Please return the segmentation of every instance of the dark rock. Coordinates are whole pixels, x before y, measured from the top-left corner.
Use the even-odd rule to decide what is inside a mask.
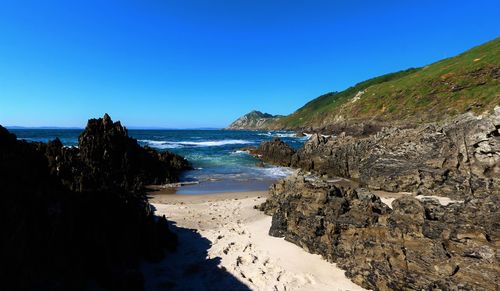
[[[295,150],[289,146],[284,142],[278,138],[275,138],[271,141],[264,142],[252,153],[257,156],[265,162],[283,166],[290,166],[292,161],[291,159],[295,152]]]
[[[126,128],[121,126],[120,122],[113,122],[106,113],[103,118],[89,120],[86,127],[80,136],[78,148],[64,148],[59,140],[51,141],[47,145],[39,144],[39,149],[47,156],[51,172],[57,175],[68,188],[74,191],[90,191],[114,189],[123,189],[129,191],[139,191],[147,184],[161,184],[177,182],[179,171],[191,168],[186,159],[169,152],[160,152],[148,147],[141,147],[135,139],[129,137]]]
[[[165,218],[156,218],[140,186],[148,183],[162,183],[176,178],[175,173],[188,166],[184,159],[170,153],[161,153],[138,146],[135,140],[128,137],[125,129],[106,115],[101,119],[92,119],[81,136],[78,148],[67,148],[57,139],[46,144],[22,142],[0,125],[0,185],[2,202],[0,206],[0,256],[2,260],[0,267],[0,290],[83,290],[90,280],[109,290],[142,289],[143,279],[138,267],[140,259],[157,260],[163,257],[166,249],[175,249],[176,237],[169,229]]]
[[[421,201],[411,197],[397,198],[392,205],[392,210],[382,203],[380,199],[365,189],[340,188],[319,178],[313,181],[300,176],[291,176],[273,185],[270,190],[270,198],[259,208],[273,216],[270,235],[279,236],[302,247],[310,252],[319,254],[346,270],[346,275],[359,285],[375,290],[429,290],[433,289],[450,290],[495,290],[498,286],[498,274],[500,274],[500,261],[496,255],[500,229],[499,192],[493,192],[483,200],[477,199],[445,206],[432,199]]]

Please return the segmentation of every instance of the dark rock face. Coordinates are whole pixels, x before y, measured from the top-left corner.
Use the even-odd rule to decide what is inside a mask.
[[[292,157],[295,152],[296,151],[278,138],[274,138],[272,141],[264,142],[255,150],[250,153],[256,155],[265,162],[283,166],[290,166],[292,161]]]
[[[145,185],[178,182],[178,172],[191,168],[189,164],[184,158],[169,152],[160,153],[149,147],[142,148],[135,139],[129,137],[126,129],[118,122],[113,122],[107,114],[102,118],[89,120],[87,126],[80,136],[78,148],[64,148],[59,140],[39,145],[40,150],[49,158],[49,165],[53,173],[60,177],[64,184],[74,191],[90,191],[116,189],[124,189],[130,191],[139,191]]]
[[[271,196],[260,208],[273,216],[272,225],[270,231],[271,235],[283,237],[313,253],[320,254],[328,260],[338,264],[354,282],[366,288],[377,290],[497,290],[500,271],[500,260],[497,254],[500,235],[500,192],[493,192],[484,199],[470,199],[464,202],[442,206],[437,200],[431,199],[420,201],[411,197],[398,198],[392,204],[393,210],[383,204],[378,197],[363,189],[340,188],[318,178],[316,181],[307,181],[301,176],[293,176],[274,184],[270,191]]]
[[[189,166],[183,158],[169,153],[159,153],[151,149],[143,149],[132,139],[128,137],[125,129],[105,115],[104,119],[90,120],[88,126],[81,136],[79,148],[64,148],[58,139],[47,144],[33,143],[17,140],[15,136],[0,126],[0,185],[2,202],[0,206],[0,256],[2,260],[0,267],[0,290],[83,290],[89,279],[110,290],[142,290],[142,276],[138,269],[139,259],[156,260],[162,258],[166,249],[175,249],[176,237],[169,230],[165,218],[156,217],[144,194],[140,189],[141,185],[176,180],[176,172]]]
[[[500,187],[500,107],[489,116],[477,117],[470,115],[463,115],[448,123],[426,125],[411,129],[386,128],[371,136],[362,138],[341,134],[335,137],[326,138],[316,134],[292,157],[291,166],[300,168],[318,173],[354,179],[371,188],[389,191],[407,191],[462,199],[467,196],[474,195],[478,196]],[[288,156],[283,160],[288,163]]]

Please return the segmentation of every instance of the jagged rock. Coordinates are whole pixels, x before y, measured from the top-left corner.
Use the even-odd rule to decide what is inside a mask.
[[[494,113],[478,117],[471,114],[465,114],[442,124],[429,124],[414,128],[399,129],[395,128],[385,128],[373,135],[361,138],[343,134],[333,137],[324,137],[315,133],[305,145],[294,154],[291,160],[291,166],[318,173],[354,179],[371,188],[389,191],[407,191],[430,195],[448,196],[452,198],[462,199],[471,195],[479,196],[486,192],[500,188],[500,107],[497,107]],[[288,162],[288,156],[283,159]]]
[[[265,162],[266,162],[283,166],[290,166],[292,157],[295,152],[296,151],[278,138],[274,138],[272,141],[264,142],[252,153],[256,155]]]
[[[140,259],[157,260],[163,257],[165,249],[173,249],[176,245],[176,237],[169,229],[165,218],[157,218],[142,191],[137,191],[141,184],[175,178],[174,172],[187,166],[185,160],[169,153],[160,153],[139,147],[135,141],[127,136],[126,130],[118,123],[113,123],[107,115],[103,119],[91,120],[81,136],[78,148],[67,148],[57,139],[46,144],[21,141],[0,125],[0,185],[2,202],[0,206],[0,248],[0,290],[83,290],[91,279],[106,290],[137,290],[142,288],[142,276],[138,270]]]
[[[380,199],[365,189],[341,188],[319,178],[307,180],[302,176],[291,176],[273,185],[270,191],[270,197],[260,208],[273,216],[270,234],[282,237],[302,247],[310,252],[319,254],[346,270],[346,275],[363,287],[378,290],[495,290],[498,286],[498,277],[500,273],[500,259],[495,255],[498,251],[500,224],[499,210],[500,192],[492,193],[483,200],[476,199],[444,206],[431,199],[420,201],[412,197],[397,198],[392,204],[392,210],[382,203]]]
[[[169,152],[158,152],[148,147],[142,148],[136,140],[128,136],[127,130],[118,122],[114,122],[106,113],[103,118],[89,120],[86,127],[79,137],[79,143],[77,148],[64,148],[58,139],[47,144],[39,144],[39,148],[48,157],[51,172],[56,174],[69,189],[76,191],[91,191],[113,189],[124,189],[130,191],[137,191],[149,184],[163,184],[177,182],[179,172],[190,168],[189,163],[184,158]]]

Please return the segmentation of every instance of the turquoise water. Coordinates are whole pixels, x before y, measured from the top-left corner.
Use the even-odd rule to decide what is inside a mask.
[[[298,149],[308,137],[295,137],[294,132],[276,131],[235,131],[213,130],[129,130],[129,135],[138,140],[141,145],[148,145],[160,151],[168,150],[181,155],[188,159],[195,169],[184,173],[180,181],[195,182],[200,184],[180,187],[177,191],[178,194],[188,194],[221,192],[265,190],[275,181],[290,174],[291,170],[287,168],[270,166],[261,167],[257,166],[258,161],[247,153],[238,150],[243,147],[250,146],[258,146],[261,142],[269,140],[277,136],[293,147]],[[67,146],[77,146],[81,130],[67,129],[12,129],[11,132],[15,133],[21,139],[46,142],[57,137]]]

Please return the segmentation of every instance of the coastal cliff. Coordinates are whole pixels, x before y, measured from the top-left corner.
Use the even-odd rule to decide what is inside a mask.
[[[500,104],[500,37],[455,56],[418,68],[413,68],[376,77],[359,83],[342,91],[327,93],[312,100],[291,114],[277,119],[271,119],[252,129],[275,130],[290,130],[339,134],[340,132],[353,133],[373,132],[387,126],[412,127],[418,124],[440,121],[468,112],[479,114],[492,111],[495,106]]]
[[[237,120],[232,123],[225,129],[230,130],[253,130],[264,129],[278,120],[283,116],[273,115],[254,110],[237,119]]]
[[[64,147],[57,139],[46,144],[23,141],[0,126],[0,186],[2,197],[0,208],[0,234],[2,263],[0,267],[0,284],[3,290],[84,290],[90,282],[109,290],[142,290],[143,278],[139,270],[140,259],[159,260],[164,256],[165,250],[173,250],[177,243],[176,237],[169,229],[165,217],[156,217],[145,195],[143,185],[175,181],[179,172],[190,167],[185,159],[171,153],[159,153],[154,150],[140,147],[134,139],[128,137],[127,130],[118,122],[113,122],[106,114],[103,118],[91,119],[80,136],[78,147]]]

